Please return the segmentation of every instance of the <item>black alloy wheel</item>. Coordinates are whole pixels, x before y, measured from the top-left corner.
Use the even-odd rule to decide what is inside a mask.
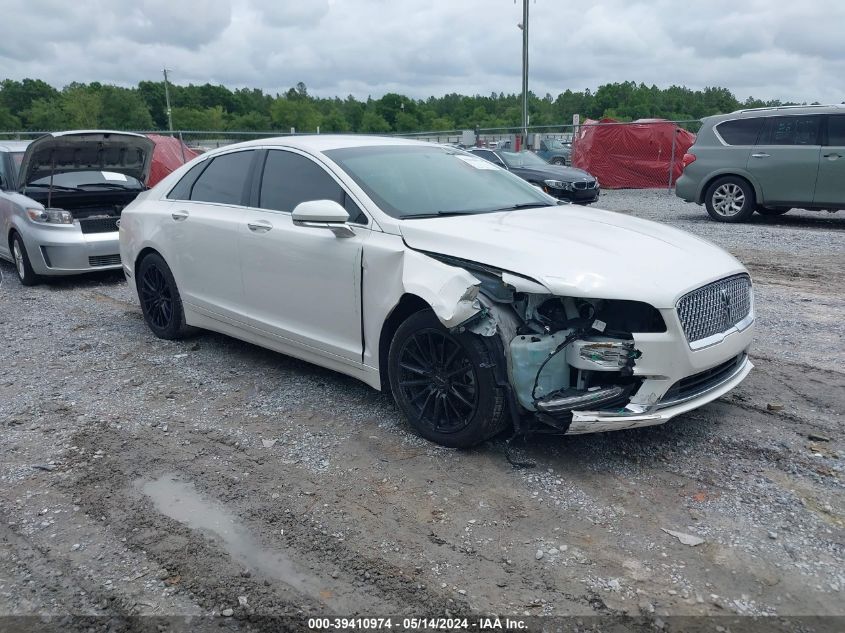
[[[158,328],[167,328],[173,317],[173,297],[163,273],[155,266],[148,266],[145,271],[141,283],[141,298],[145,311],[153,324]]]
[[[428,328],[418,331],[404,341],[399,354],[399,365],[401,372],[398,382],[402,395],[412,409],[418,422],[438,433],[454,433],[467,427],[478,408],[478,387],[474,369],[464,348],[445,331]]]
[[[189,334],[192,330],[186,323],[182,304],[175,280],[170,269],[164,259],[156,253],[151,253],[142,259],[137,268],[137,288],[144,319],[150,329],[157,337],[165,339],[179,339]]]
[[[501,432],[510,422],[505,413],[505,390],[496,382],[495,363],[503,363],[479,335],[468,333],[452,333],[442,325],[432,311],[426,310],[411,315],[395,330],[388,356],[388,373],[391,389],[398,406],[418,433],[427,439],[448,447],[463,448],[473,446]]]

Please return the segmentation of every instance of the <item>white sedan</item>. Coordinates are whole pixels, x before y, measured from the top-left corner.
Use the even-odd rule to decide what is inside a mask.
[[[230,146],[201,155],[140,196],[122,212],[120,251],[126,277],[137,289],[146,324],[157,336],[174,340],[197,327],[219,332],[356,377],[376,389],[391,391],[400,409],[422,436],[446,446],[469,447],[503,431],[581,433],[657,425],[721,396],[747,377],[754,318],[752,284],[746,269],[728,253],[679,229],[614,213],[563,205],[513,174],[459,149],[399,139],[324,135],[259,140]]]

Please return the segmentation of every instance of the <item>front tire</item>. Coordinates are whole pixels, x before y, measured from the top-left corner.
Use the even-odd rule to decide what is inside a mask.
[[[469,333],[451,334],[429,309],[414,314],[399,326],[390,345],[388,367],[391,389],[398,406],[418,433],[430,441],[452,448],[465,448],[473,446],[501,432],[507,425],[505,410],[506,397],[503,389],[497,385],[490,352],[478,336]]]
[[[175,280],[169,267],[163,258],[156,253],[150,253],[140,263],[137,270],[137,289],[145,323],[158,338],[173,340],[184,338],[194,330],[186,324],[182,301]]]
[[[565,166],[567,165],[567,161],[565,157],[555,157],[551,159],[550,163],[554,165],[558,165]]]
[[[37,284],[41,281],[41,277],[34,272],[31,263],[30,259],[20,234],[14,233],[11,242],[11,249],[17,273],[21,284],[25,286],[32,286]]]
[[[705,195],[705,203],[708,214],[714,219],[721,222],[735,223],[747,221],[754,213],[756,206],[754,190],[746,180],[733,176],[726,176],[718,179],[711,184]]]

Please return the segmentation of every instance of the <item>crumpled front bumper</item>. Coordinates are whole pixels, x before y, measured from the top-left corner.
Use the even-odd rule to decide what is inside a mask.
[[[740,384],[754,367],[746,355],[743,361],[730,376],[694,398],[660,408],[660,402],[643,412],[631,411],[614,412],[600,411],[573,411],[572,420],[566,434],[579,434],[629,429],[662,424],[674,417],[704,405],[720,397]]]
[[[711,402],[739,385],[754,367],[748,358],[748,351],[752,343],[755,323],[753,303],[749,317],[723,335],[719,342],[693,350],[687,340],[675,309],[664,309],[660,311],[666,325],[666,332],[642,334],[634,334],[634,347],[642,353],[634,365],[634,376],[642,378],[642,383],[623,410],[573,411],[567,434],[576,434],[626,429],[661,424],[676,416]],[[729,365],[735,363],[680,398],[670,390],[682,381],[704,375],[718,367]]]

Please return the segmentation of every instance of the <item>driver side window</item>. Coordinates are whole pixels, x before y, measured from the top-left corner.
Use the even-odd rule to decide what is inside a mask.
[[[301,202],[324,199],[336,201],[348,211],[350,223],[367,224],[367,217],[345,191],[325,169],[310,159],[296,153],[283,150],[269,150],[267,156],[263,173],[258,206],[264,209],[291,212]]]

